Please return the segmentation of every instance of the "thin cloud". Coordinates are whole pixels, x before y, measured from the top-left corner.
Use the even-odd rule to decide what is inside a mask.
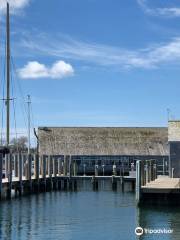
[[[24,8],[29,4],[31,0],[0,0],[0,13],[3,13],[3,15],[6,11],[7,2],[9,2],[10,7],[10,11],[12,14],[16,14],[17,13]]]
[[[31,79],[46,78],[59,79],[71,76],[74,74],[74,70],[72,66],[69,64],[63,61],[58,61],[54,63],[51,67],[48,67],[36,61],[30,61],[32,62],[28,62],[23,68],[18,69],[18,74],[20,78],[25,79]]]
[[[83,61],[86,65],[91,64],[98,66],[115,67],[127,69],[136,68],[154,68],[158,67],[163,64],[177,64],[180,60],[180,37],[174,38],[168,42],[155,45],[142,49],[132,50],[111,46],[100,44],[91,43],[79,41],[68,37],[61,36],[57,36],[52,39],[52,38],[47,35],[41,35],[36,38],[31,37],[25,38],[20,42],[21,52],[23,47],[26,53],[37,55],[51,56],[57,58],[64,58],[70,60],[74,60]]]
[[[137,0],[137,2],[141,8],[142,8],[145,13],[156,16],[173,17],[180,17],[180,7],[172,7],[160,8],[156,7],[152,8],[154,7],[149,7],[149,3],[148,0]]]

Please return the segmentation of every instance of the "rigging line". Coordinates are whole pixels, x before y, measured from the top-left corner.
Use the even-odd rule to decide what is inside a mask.
[[[19,79],[17,73],[17,69],[14,62],[13,58],[11,55],[11,60],[14,72],[14,73],[17,78],[15,79],[17,79],[17,83],[19,88],[20,93],[24,102],[23,101],[24,105],[25,106],[27,105],[25,104],[26,100],[23,93],[20,82],[19,83]],[[26,107],[25,108],[25,111],[27,115],[27,111]]]
[[[24,101],[20,101],[20,103],[22,106],[22,112],[23,116],[26,129],[28,129],[27,124],[27,118],[26,118],[28,114],[27,111],[25,104],[25,100],[23,92],[20,84],[18,80],[19,80],[17,74],[17,73],[14,62],[12,56],[11,58],[11,62],[13,67],[13,71],[14,73],[17,77],[16,80],[17,78],[17,83],[19,90],[20,93],[22,97],[21,99]]]
[[[31,116],[31,124],[33,128],[34,129],[35,129],[35,125],[34,116],[32,105],[32,103],[30,104]],[[36,143],[36,138],[34,134],[33,135],[33,142]]]
[[[16,118],[15,103],[15,97],[14,99],[15,95],[14,93],[15,85],[14,87],[13,77],[11,73],[11,90],[12,94],[13,108],[13,113],[14,121],[15,133],[16,143],[18,138],[17,133],[17,123]],[[18,148],[17,149],[18,151]]]
[[[17,129],[16,115],[16,109],[15,111],[16,108],[14,98],[13,101],[13,110],[14,118],[15,132],[16,144],[17,142],[16,147],[17,152],[19,152],[18,138]]]

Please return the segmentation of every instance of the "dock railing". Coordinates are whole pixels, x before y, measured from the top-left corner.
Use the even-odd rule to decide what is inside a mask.
[[[147,161],[137,160],[136,163],[136,200],[137,204],[139,204],[141,197],[141,187],[146,185],[148,183],[157,179],[157,164],[156,160],[152,159],[153,160],[145,160]]]

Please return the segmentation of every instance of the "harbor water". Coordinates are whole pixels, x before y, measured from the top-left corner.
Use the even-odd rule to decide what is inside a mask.
[[[52,239],[67,240],[122,240],[145,239],[167,239],[180,240],[180,209],[167,207],[149,207],[140,208],[136,207],[135,198],[135,193],[131,191],[131,187],[127,185],[123,194],[119,185],[117,191],[112,191],[111,183],[101,181],[98,191],[93,191],[92,186],[90,181],[83,181],[78,183],[78,187],[77,191],[57,191],[37,194],[37,195],[26,196],[8,201],[4,201],[0,203],[0,240],[48,240]],[[173,233],[148,233],[141,236],[137,237],[134,230],[138,226],[149,229],[172,229]]]

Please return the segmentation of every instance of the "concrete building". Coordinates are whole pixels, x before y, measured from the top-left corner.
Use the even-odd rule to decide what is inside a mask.
[[[168,126],[168,135],[169,147],[169,151],[171,162],[171,166],[172,170],[171,175],[173,175],[173,177],[179,177],[180,179],[180,120],[175,120],[177,121],[169,121]]]
[[[164,127],[154,127],[150,128],[136,127],[38,127],[39,149],[40,154],[49,155],[58,155],[62,157],[62,159],[69,158],[73,161],[77,161],[80,168],[78,169],[83,169],[84,164],[90,168],[94,169],[92,165],[94,164],[111,166],[115,163],[119,172],[122,167],[128,167],[138,159],[146,160],[151,159],[156,159],[160,162],[166,162],[166,167],[168,164],[168,128]],[[162,167],[160,171],[163,171]]]

